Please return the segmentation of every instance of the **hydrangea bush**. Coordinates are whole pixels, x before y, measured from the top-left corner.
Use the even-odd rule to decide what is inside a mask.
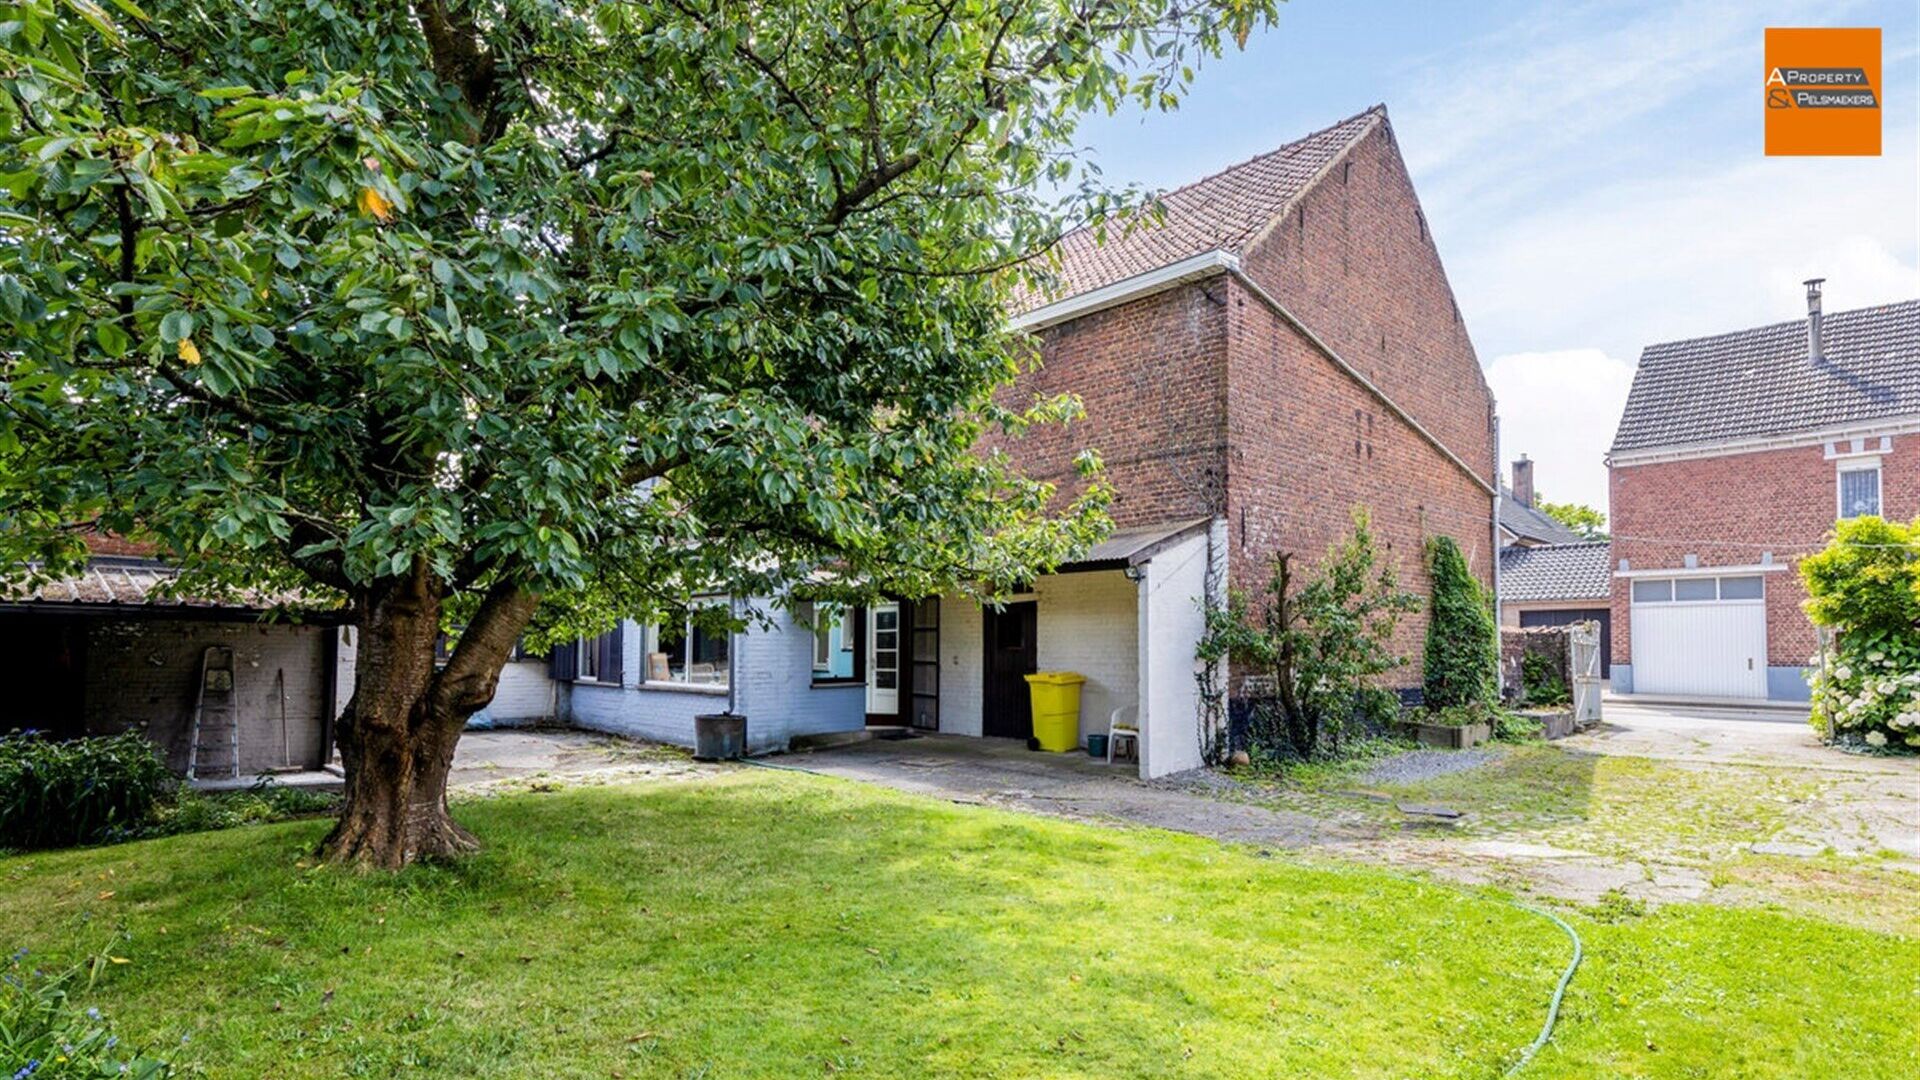
[[[1812,661],[1812,721],[1831,739],[1863,742],[1877,748],[1898,745],[1920,748],[1920,519],[1907,525],[1864,516],[1840,523],[1828,548],[1800,562],[1809,595],[1805,609],[1816,624],[1832,631],[1831,646]]]

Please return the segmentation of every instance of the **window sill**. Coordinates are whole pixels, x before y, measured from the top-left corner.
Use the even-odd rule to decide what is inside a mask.
[[[723,684],[695,684],[673,681],[647,681],[640,684],[641,690],[681,692],[712,696],[725,696],[728,692],[728,687]]]
[[[861,678],[842,678],[840,679],[816,679],[810,682],[810,688],[829,689],[840,689],[864,686],[866,681]]]
[[[570,682],[577,685],[596,687],[607,687],[618,688],[622,686],[622,682],[616,681],[577,677]]]

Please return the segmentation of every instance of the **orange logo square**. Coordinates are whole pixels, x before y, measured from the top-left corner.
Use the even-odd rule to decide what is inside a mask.
[[[1879,156],[1881,152],[1881,30],[1877,28],[1768,28],[1765,32],[1765,153],[1769,156]]]

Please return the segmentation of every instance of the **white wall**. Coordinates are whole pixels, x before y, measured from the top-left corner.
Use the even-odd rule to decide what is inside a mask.
[[[1138,662],[1142,728],[1141,776],[1150,779],[1202,766],[1199,742],[1199,700],[1195,654],[1205,629],[1202,598],[1207,589],[1208,537],[1200,534],[1156,554],[1143,568],[1144,573],[1137,585]]]
[[[940,636],[941,664],[939,688],[939,729],[942,733],[979,736],[983,733],[982,703],[984,631],[981,606],[969,598],[950,596],[942,599]]]
[[[500,726],[524,726],[553,719],[555,715],[556,685],[549,676],[549,665],[545,659],[526,659],[507,662],[503,667],[494,697],[488,705],[469,720],[469,725],[475,727]]]
[[[1138,621],[1136,617],[1136,585],[1119,570],[1055,575],[1040,578],[1033,589],[1037,598],[1037,665],[1041,671],[1074,671],[1088,677],[1081,690],[1080,743],[1084,745],[1087,734],[1106,733],[1111,710],[1137,702],[1139,693]]]

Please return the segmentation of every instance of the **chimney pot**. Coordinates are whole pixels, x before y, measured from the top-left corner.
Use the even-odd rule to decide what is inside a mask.
[[[1804,281],[1807,293],[1808,325],[1807,329],[1808,343],[1808,357],[1810,361],[1819,361],[1823,356],[1822,319],[1822,294],[1823,278],[1815,278]]]
[[[1515,501],[1526,507],[1531,508],[1534,501],[1533,464],[1524,452],[1512,465],[1512,494]]]

